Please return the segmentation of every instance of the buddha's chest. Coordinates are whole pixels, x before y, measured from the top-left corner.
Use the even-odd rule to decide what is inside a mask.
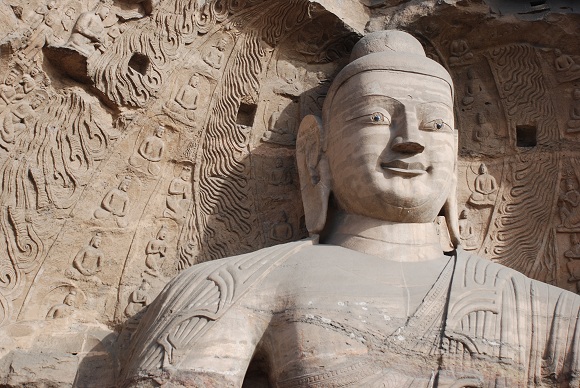
[[[358,374],[382,374],[391,369],[400,370],[399,366],[393,366],[405,361],[402,355],[407,348],[412,350],[420,336],[406,328],[410,316],[421,307],[422,297],[430,290],[422,288],[385,287],[381,295],[361,295],[360,291],[348,293],[348,289],[335,285],[337,294],[329,293],[322,295],[320,291],[310,292],[304,289],[302,294],[295,297],[293,306],[277,314],[271,322],[268,337],[269,356],[273,381],[286,381],[292,386],[301,386],[297,379],[314,376],[319,379],[338,378],[345,380],[355,379]],[[426,367],[422,365],[415,368],[415,372]],[[400,361],[393,355],[401,355]],[[409,296],[417,292],[414,298]]]
[[[382,373],[386,370],[401,370],[400,364],[407,362],[394,356],[414,348],[417,341],[433,332],[440,333],[442,305],[436,301],[443,299],[432,295],[432,290],[445,287],[434,287],[442,283],[439,279],[447,260],[437,262],[410,265],[401,263],[369,260],[343,260],[337,255],[330,260],[319,259],[310,261],[309,265],[290,260],[273,275],[285,280],[276,284],[275,289],[265,289],[262,300],[268,300],[266,294],[275,295],[277,310],[270,323],[262,345],[270,366],[270,380],[281,382],[286,381],[292,386],[303,386],[295,379],[310,376],[325,380],[324,374],[329,373],[334,376],[344,375],[347,380],[358,374]],[[429,314],[439,317],[433,328],[409,329],[408,324],[417,313],[425,315],[425,304],[431,306]],[[425,365],[416,365],[413,370],[423,369]],[[449,286],[448,280],[443,286]]]

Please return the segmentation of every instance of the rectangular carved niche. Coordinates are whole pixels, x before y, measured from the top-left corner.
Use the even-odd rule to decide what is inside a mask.
[[[247,126],[251,126],[253,125],[257,107],[258,106],[254,104],[250,104],[242,102],[238,110],[236,121],[237,124]]]
[[[516,125],[516,143],[517,147],[532,147],[536,146],[537,142],[537,127],[534,125]]]

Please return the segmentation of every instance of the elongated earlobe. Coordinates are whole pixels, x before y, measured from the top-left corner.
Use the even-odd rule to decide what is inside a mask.
[[[460,243],[460,239],[458,219],[458,210],[456,194],[456,178],[454,178],[454,182],[449,196],[444,205],[444,209],[446,224],[448,229],[451,242],[455,248],[459,247]]]
[[[308,115],[302,121],[299,128],[297,139],[296,155],[300,180],[301,193],[305,214],[305,220],[306,226],[310,234],[317,234],[321,232],[325,225],[327,216],[329,195],[331,190],[330,178],[330,174],[327,160],[322,148],[323,131],[322,122],[319,117],[312,115]]]
[[[449,194],[443,208],[447,226],[451,242],[455,248],[459,247],[461,241],[460,236],[458,218],[457,189],[457,160],[455,163]],[[458,131],[454,130],[455,140],[455,154],[457,154],[458,146]]]

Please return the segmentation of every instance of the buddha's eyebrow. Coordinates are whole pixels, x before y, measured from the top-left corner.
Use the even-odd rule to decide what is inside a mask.
[[[394,98],[388,96],[380,95],[364,95],[362,96],[358,96],[356,102],[349,104],[345,109],[340,111],[339,114],[342,117],[349,117],[360,113],[361,110],[365,109],[369,114],[373,112],[373,108],[383,108],[403,105],[400,101]],[[369,99],[362,99],[365,97],[372,97]]]
[[[364,94],[360,96],[357,97],[360,98],[358,99],[368,97],[372,99],[370,100],[387,100],[395,102],[399,104],[401,104],[401,102],[397,99],[393,97],[379,94]]]

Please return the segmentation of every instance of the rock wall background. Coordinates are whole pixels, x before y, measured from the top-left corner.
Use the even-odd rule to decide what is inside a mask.
[[[569,2],[534,2],[514,5],[499,1],[437,1],[177,0],[126,2],[8,0],[0,5],[0,163],[0,331],[0,375],[7,376],[3,384],[39,383],[88,385],[111,386],[122,358],[115,349],[130,333],[137,315],[175,274],[191,265],[306,237],[295,163],[295,134],[302,116],[320,111],[328,85],[345,62],[354,43],[364,32],[387,28],[404,28],[421,40],[430,56],[448,68],[455,82],[456,118],[460,144],[459,197],[463,247],[518,270],[529,276],[574,291],[580,279],[580,81],[580,8]]]

